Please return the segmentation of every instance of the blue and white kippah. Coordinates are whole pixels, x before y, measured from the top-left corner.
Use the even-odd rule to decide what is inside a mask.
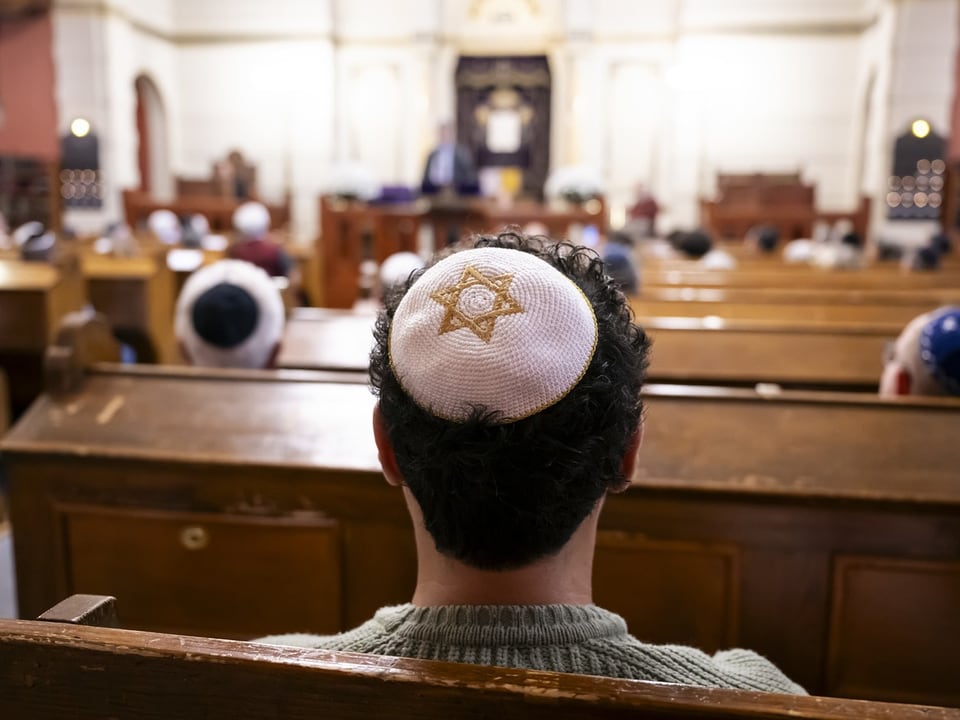
[[[417,404],[435,416],[455,422],[466,421],[477,407],[496,414],[499,423],[512,422],[532,415],[557,403],[577,385],[593,358],[598,338],[597,321],[589,300],[572,280],[543,260],[529,253],[505,248],[480,248],[454,253],[427,270],[411,287],[394,313],[389,340],[390,363],[402,388]]]
[[[930,321],[923,327],[920,337],[920,355],[924,365],[938,383],[948,392],[953,395],[960,395],[960,306],[942,308],[934,312]]]

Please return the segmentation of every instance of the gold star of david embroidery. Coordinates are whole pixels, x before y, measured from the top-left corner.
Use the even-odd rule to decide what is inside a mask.
[[[485,342],[489,342],[494,331],[497,319],[501,316],[525,312],[518,300],[508,293],[514,276],[512,273],[494,276],[486,276],[472,266],[466,266],[458,283],[433,292],[429,297],[447,309],[439,327],[438,335],[464,328],[471,330],[476,336]],[[484,287],[493,294],[493,300],[489,310],[471,315],[464,313],[459,307],[461,295],[472,287]]]

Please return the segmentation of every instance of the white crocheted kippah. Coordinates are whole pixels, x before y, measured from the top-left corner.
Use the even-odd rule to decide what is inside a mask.
[[[285,322],[285,311],[281,294],[269,276],[259,267],[241,260],[222,260],[195,271],[186,281],[177,302],[175,318],[175,334],[189,354],[192,364],[203,367],[246,368],[256,369],[266,366],[275,347],[282,339]],[[210,291],[230,289],[248,298],[254,309],[252,327],[244,327],[243,338],[233,337],[218,345],[205,338],[196,325],[196,306]],[[223,327],[225,338],[230,335],[229,330],[245,324],[248,318],[228,317],[244,308],[228,301],[210,309],[206,321],[218,321],[233,328]]]
[[[261,237],[270,229],[270,217],[269,212],[263,204],[255,201],[248,201],[239,206],[233,213],[232,220],[235,230],[246,239],[255,239]]]
[[[477,406],[497,414],[499,423],[512,422],[534,414],[558,402],[577,385],[592,360],[599,334],[592,305],[573,281],[543,260],[526,252],[502,248],[480,248],[454,253],[426,271],[413,285],[397,307],[392,323],[389,341],[390,364],[402,388],[420,406],[435,416],[453,421],[465,421]]]

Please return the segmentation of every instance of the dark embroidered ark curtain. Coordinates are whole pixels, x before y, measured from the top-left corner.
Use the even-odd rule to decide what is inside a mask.
[[[470,148],[479,167],[519,167],[522,172],[522,190],[524,195],[541,199],[549,166],[551,87],[549,63],[545,56],[513,56],[477,57],[463,56],[458,61],[455,78],[457,93],[457,141]],[[517,126],[518,145],[507,148],[489,145],[489,124],[498,118],[504,119]]]

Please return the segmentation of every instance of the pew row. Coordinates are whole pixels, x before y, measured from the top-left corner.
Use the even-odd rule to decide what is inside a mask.
[[[942,303],[931,302],[895,305],[852,303],[833,304],[828,300],[821,303],[812,302],[799,304],[767,302],[763,303],[739,303],[692,300],[677,301],[673,300],[660,301],[644,297],[631,299],[631,304],[637,316],[646,318],[673,317],[699,318],[707,316],[739,321],[761,320],[778,322],[782,324],[805,323],[809,322],[847,324],[885,324],[900,329],[916,317],[939,307]]]
[[[813,693],[960,706],[955,643],[960,625],[960,487],[956,483],[960,406],[949,400],[886,401],[867,396],[653,385],[646,389],[646,439],[630,490],[609,498],[602,516],[594,571],[596,601],[625,617],[634,634],[647,641],[691,644],[709,651],[732,646],[750,647],[766,655]],[[124,597],[125,623],[140,629],[239,638],[289,631],[337,632],[360,624],[382,605],[406,602],[414,586],[416,561],[411,529],[400,493],[382,479],[369,421],[375,399],[361,382],[328,382],[342,375],[284,371],[217,371],[96,365],[72,391],[42,397],[0,443],[9,485],[21,613],[32,617],[71,592],[108,593]]]
[[[381,264],[390,254],[400,251],[417,252],[420,227],[427,224],[432,230],[434,250],[444,248],[450,240],[480,232],[495,232],[507,226],[518,226],[536,222],[544,224],[552,237],[568,237],[573,229],[590,225],[601,228],[605,223],[605,205],[601,198],[583,204],[561,205],[522,201],[505,206],[491,200],[478,198],[434,198],[411,202],[388,204],[373,204],[324,195],[319,198],[319,215],[321,219],[321,235],[316,241],[316,255],[321,258],[323,294],[320,305],[333,308],[351,308],[359,297],[360,264],[367,259]]]
[[[85,285],[78,268],[72,264],[59,267],[43,263],[0,260],[0,367],[8,375],[10,392],[9,405],[4,408],[15,417],[22,413],[43,389],[42,370],[44,350],[52,339],[63,316],[72,311],[81,310],[85,301]]]
[[[863,305],[893,307],[908,306],[927,309],[943,305],[960,303],[960,289],[941,288],[915,289],[870,289],[785,287],[763,288],[739,287],[692,287],[667,285],[643,288],[638,301],[684,303],[691,302],[754,305],[776,304],[787,305]]]
[[[656,268],[641,268],[641,285],[644,289],[656,287],[772,288],[811,288],[829,290],[912,290],[935,289],[948,290],[957,288],[958,274],[951,272],[921,273],[909,273],[873,272],[869,269],[849,271],[842,271],[803,267],[786,266],[778,269],[744,270],[707,270],[700,268],[660,270]]]
[[[771,383],[791,388],[876,392],[886,344],[895,340],[903,327],[902,323],[818,321],[800,317],[785,321],[760,318],[732,319],[720,316],[690,317],[647,317],[642,299],[633,302],[640,323],[654,340],[648,377],[653,382],[743,385]],[[280,367],[294,369],[365,371],[368,367],[375,316],[370,313],[300,307],[294,311],[288,322],[278,362]]]
[[[82,602],[95,603],[93,611],[77,617],[78,597],[73,597],[43,616],[47,621],[0,620],[0,710],[5,718],[39,720],[69,717],[110,717],[116,720],[162,718],[247,719],[283,717],[288,720],[323,718],[546,718],[709,718],[715,720],[802,718],[809,720],[859,720],[870,718],[909,720],[957,720],[960,711],[946,708],[688,687],[668,684],[338,652],[278,647],[232,641],[98,627],[95,620],[113,605],[96,598],[79,598]]]

